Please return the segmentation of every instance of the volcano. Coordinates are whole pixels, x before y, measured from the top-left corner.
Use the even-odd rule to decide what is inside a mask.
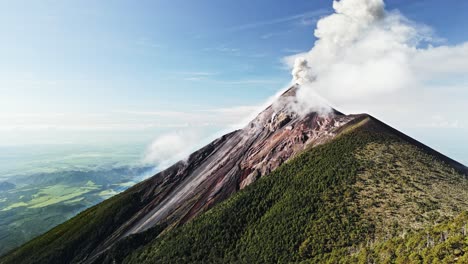
[[[294,86],[284,93],[245,127],[221,137],[165,170],[121,193],[81,213],[72,219],[29,242],[0,259],[0,263],[202,263],[267,263],[311,261],[315,263],[329,261],[338,256],[343,259],[361,255],[361,250],[402,234],[423,230],[431,223],[438,223],[455,217],[468,209],[468,184],[466,167],[366,114],[346,115],[334,109],[324,114],[315,112],[304,115],[291,111],[290,102],[294,100],[298,88]]]

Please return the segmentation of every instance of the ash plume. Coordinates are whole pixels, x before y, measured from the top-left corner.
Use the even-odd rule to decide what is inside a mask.
[[[315,111],[319,108],[324,109],[329,105],[328,101],[340,106],[350,101],[375,102],[381,101],[388,96],[400,95],[421,87],[430,82],[435,78],[447,75],[447,69],[439,65],[458,65],[455,71],[467,73],[468,63],[461,62],[460,58],[466,59],[468,54],[465,45],[432,47],[439,42],[429,27],[412,22],[397,11],[386,11],[384,0],[342,0],[333,2],[334,13],[319,20],[314,33],[316,40],[312,49],[308,52],[287,57],[285,61],[292,69],[293,78],[292,83],[300,87],[294,107],[306,112]],[[428,63],[432,59],[436,60]]]

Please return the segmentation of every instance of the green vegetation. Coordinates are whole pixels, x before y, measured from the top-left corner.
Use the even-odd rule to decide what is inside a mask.
[[[112,189],[107,189],[109,190],[104,190],[99,193],[99,196],[101,196],[105,198],[108,198],[114,195],[118,194],[118,192],[116,192],[116,191]]]
[[[101,240],[110,235],[115,228],[122,224],[123,219],[127,219],[127,217],[134,214],[141,202],[140,196],[134,187],[133,192],[127,192],[119,194],[91,208],[80,213],[76,216],[68,221],[54,228],[45,234],[34,239],[0,259],[0,263],[68,263],[75,259],[79,259],[83,258],[77,249],[81,249],[84,254],[93,250]]]
[[[374,221],[376,225],[376,238],[385,238],[392,237],[395,227],[399,233],[417,230],[453,218],[464,210],[468,210],[468,181],[452,168],[439,161],[432,156],[428,155],[411,145],[399,141],[383,144],[375,142],[368,144],[357,153],[356,157],[365,169],[363,172],[359,173],[355,188],[358,194],[356,202],[361,216],[369,221]]]
[[[135,252],[126,259],[125,263],[284,263],[293,262],[316,263],[368,263],[359,259],[363,245],[396,236],[442,219],[431,216],[437,212],[439,216],[450,216],[467,208],[466,180],[449,167],[411,145],[376,128],[373,122],[367,120],[328,144],[309,150],[216,207],[187,224],[161,235],[145,247]],[[392,221],[398,218],[404,223],[415,223],[404,228]],[[418,190],[419,199],[410,199],[413,190]],[[447,188],[462,192],[456,195],[449,194]],[[429,179],[436,179],[425,187],[419,186]],[[439,188],[443,188],[433,193],[425,193]],[[409,207],[400,212],[402,206]],[[410,178],[414,180],[405,183]]]
[[[65,201],[64,204],[71,204],[78,203],[84,200],[86,198],[84,197],[80,197],[75,199]]]
[[[464,212],[453,220],[428,228],[423,231],[406,234],[404,237],[395,237],[384,242],[372,243],[370,245],[364,246],[355,254],[343,260],[347,263],[412,263],[416,264],[423,263],[458,263],[463,264],[468,263],[468,212]]]
[[[12,209],[20,207],[24,207],[28,206],[28,204],[24,202],[16,202],[18,203],[13,203],[1,210],[4,211],[8,211]]]
[[[14,178],[16,185],[14,189],[0,191],[0,255],[1,255],[62,223],[71,218],[81,211],[102,201],[122,191],[128,187],[128,182],[132,183],[135,176],[147,171],[150,168],[115,168],[115,169],[96,171],[75,171],[55,172],[51,174],[41,174]]]
[[[72,187],[72,186],[57,185],[51,186],[44,188],[36,194],[34,195],[32,200],[28,204],[30,208],[38,208],[47,206],[55,204],[74,199],[92,191],[99,190],[102,186],[97,185],[90,181],[83,186]]]
[[[447,165],[390,132],[371,118],[367,118],[328,143],[308,150],[215,207],[182,226],[166,228],[163,224],[142,233],[130,236],[120,241],[98,259],[96,263],[351,263],[454,263],[465,263],[468,241],[465,230],[468,214],[464,213],[454,220],[446,222],[468,209],[468,180]],[[140,184],[83,212],[72,219],[46,233],[0,259],[0,263],[75,263],[81,260],[105,240],[127,219],[147,203]]]
[[[126,182],[117,184],[113,184],[113,186],[128,187],[130,187],[136,184],[136,182],[130,181],[128,182]]]

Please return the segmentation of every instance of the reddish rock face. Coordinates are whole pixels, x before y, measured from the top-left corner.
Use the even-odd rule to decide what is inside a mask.
[[[378,125],[377,129],[383,129],[393,134],[450,164],[461,171],[468,173],[468,168],[454,161],[367,115],[345,115],[333,110],[327,114],[310,113],[303,115],[290,111],[287,103],[294,99],[296,88],[294,87],[283,94],[276,102],[261,113],[244,128],[225,135],[192,154],[185,162],[180,162],[133,187],[129,190],[140,199],[138,205],[131,205],[137,208],[137,213],[125,217],[125,223],[114,230],[113,234],[104,240],[82,263],[92,263],[103,253],[123,237],[142,232],[158,224],[164,224],[170,228],[184,223],[229,197],[234,193],[253,183],[262,177],[267,177],[270,172],[305,149],[314,147],[327,142],[349,127],[365,119],[372,118]]]
[[[127,234],[137,233],[146,230],[161,221],[168,221],[182,223],[190,219],[209,208],[214,204],[225,199],[238,190],[244,188],[272,171],[308,146],[313,146],[324,143],[334,137],[338,128],[353,120],[354,116],[346,116],[335,111],[325,115],[313,113],[303,116],[291,112],[284,102],[295,95],[296,88],[291,88],[273,105],[266,109],[244,128],[226,136],[213,144],[215,148],[208,151],[195,153],[184,166],[177,177],[184,179],[158,205],[153,208],[141,219],[134,224]]]
[[[182,224],[227,198],[237,191],[246,187],[262,177],[266,177],[273,170],[308,147],[313,147],[326,142],[334,137],[344,126],[357,117],[344,115],[336,111],[321,115],[313,113],[302,116],[289,110],[286,102],[294,97],[297,88],[293,87],[283,94],[276,103],[266,109],[261,113],[243,129],[235,131],[220,138],[191,155],[186,162],[180,162],[166,170],[139,184],[133,188],[139,188],[146,205],[111,236],[94,254],[100,253],[121,238],[133,234],[145,231],[157,224],[164,223],[169,225]]]

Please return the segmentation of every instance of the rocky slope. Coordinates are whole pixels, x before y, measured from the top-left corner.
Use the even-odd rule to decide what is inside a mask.
[[[182,224],[229,197],[239,190],[244,188],[275,169],[307,147],[323,144],[333,138],[347,123],[355,120],[357,116],[347,116],[335,111],[325,115],[311,113],[305,116],[301,116],[289,110],[287,102],[294,98],[297,87],[292,87],[281,96],[276,102],[261,113],[243,129],[230,133],[215,141],[206,147],[191,155],[186,162],[182,162],[156,176],[145,183],[147,187],[143,196],[149,198],[149,203],[122,225],[92,253],[91,261],[121,238],[147,230],[157,224],[163,223],[168,226]]]
[[[466,172],[466,167],[442,155],[405,135],[366,115],[345,115],[336,111],[325,114],[312,113],[305,115],[300,115],[291,111],[288,104],[295,97],[296,87],[292,87],[244,128],[225,135],[192,154],[187,160],[180,162],[122,193],[100,204],[85,211],[74,218],[35,239],[0,259],[0,263],[97,263],[116,261],[114,253],[122,247],[122,252],[144,245],[162,233],[169,233],[183,225],[236,193],[275,171],[285,163],[304,151],[317,148],[356,128],[369,118],[377,122],[380,129],[416,147],[459,172]],[[108,255],[110,249],[113,253]]]
[[[467,233],[455,228],[453,234],[447,233],[443,236],[431,234],[427,236],[430,241],[454,237],[453,244],[442,243],[446,248],[433,248],[436,244],[413,243],[394,245],[388,240],[403,238],[421,231],[426,227],[454,217],[468,209],[468,179],[438,157],[408,141],[402,136],[372,117],[362,116],[359,121],[325,144],[306,150],[268,175],[192,221],[167,233],[163,233],[148,241],[138,250],[130,250],[126,257],[114,251],[107,262],[142,263],[420,263],[427,258],[427,251],[433,251],[432,261],[426,263],[454,263],[462,258],[466,247],[458,242],[468,239]],[[130,248],[128,243],[118,248],[122,250]],[[456,249],[460,252],[452,253]]]

